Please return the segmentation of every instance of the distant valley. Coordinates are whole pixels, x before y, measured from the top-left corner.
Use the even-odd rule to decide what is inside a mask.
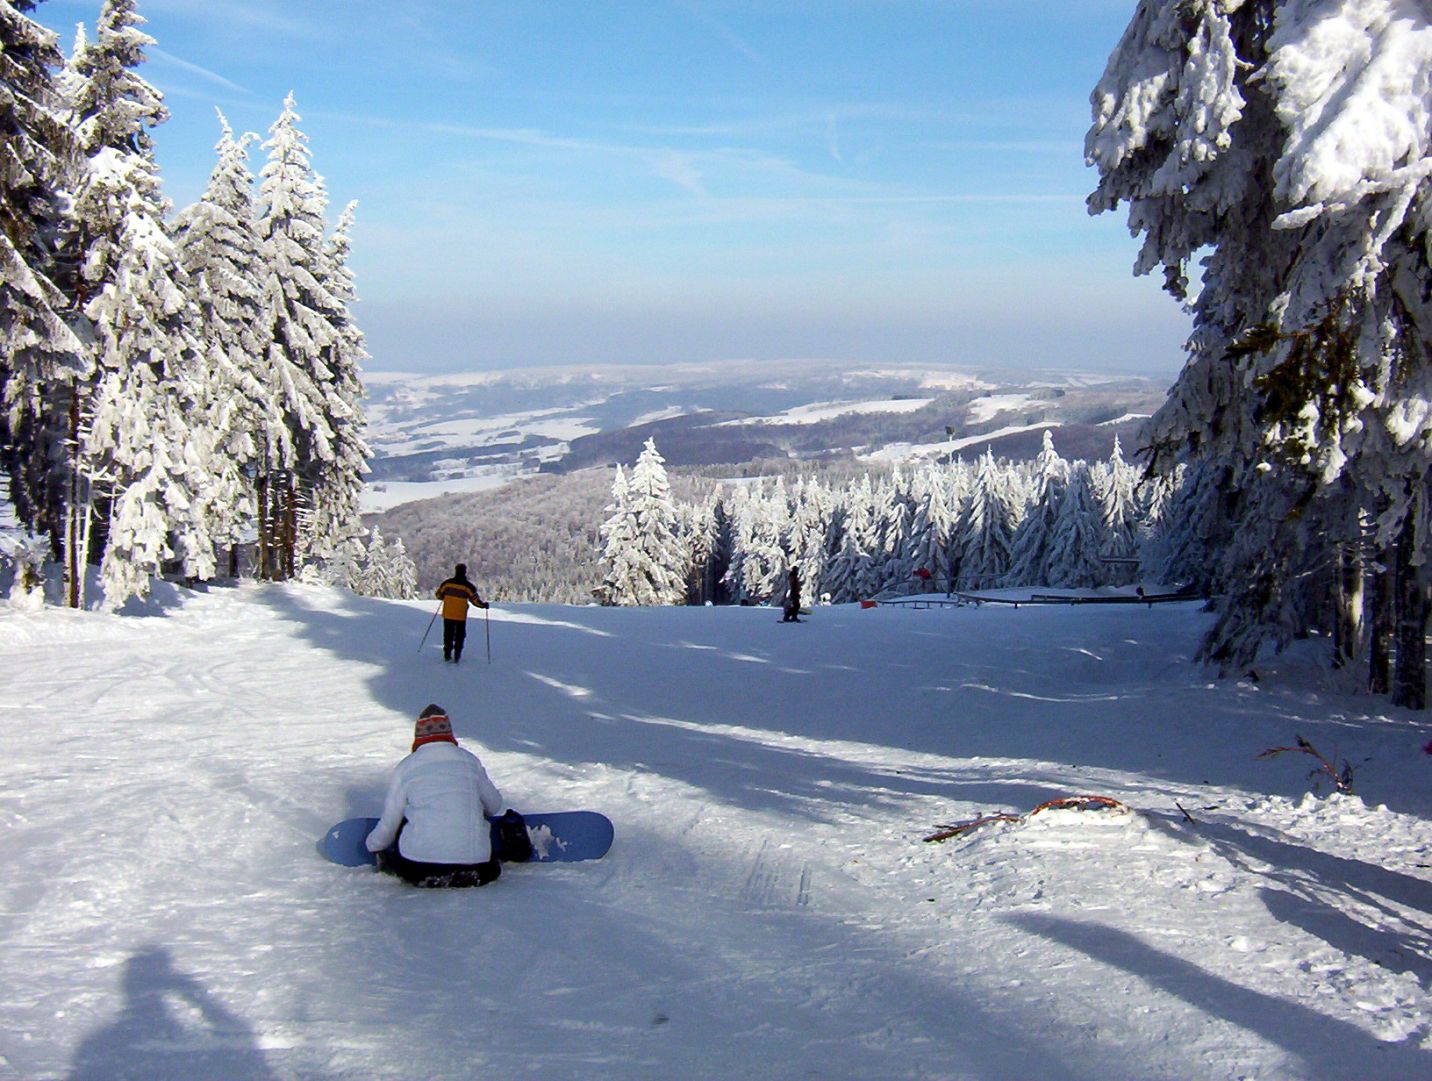
[[[375,511],[439,494],[484,491],[524,475],[564,473],[634,461],[645,439],[652,437],[671,468],[734,467],[748,462],[895,463],[920,459],[977,456],[991,447],[998,456],[1021,460],[1037,453],[1044,429],[1053,428],[1059,452],[1067,458],[1106,457],[1117,434],[1132,452],[1141,422],[1162,402],[1166,385],[1149,377],[1066,372],[1016,374],[924,365],[841,366],[831,362],[793,361],[586,368],[555,368],[433,376],[373,372],[366,376],[372,466],[366,507]]]

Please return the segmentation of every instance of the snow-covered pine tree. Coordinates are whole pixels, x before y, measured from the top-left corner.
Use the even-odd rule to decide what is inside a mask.
[[[1188,260],[1206,251],[1186,366],[1149,428],[1157,468],[1182,458],[1220,463],[1226,482],[1204,489],[1224,505],[1214,546],[1222,554],[1217,584],[1224,594],[1222,616],[1204,645],[1203,655],[1238,670],[1266,643],[1281,645],[1305,628],[1308,613],[1331,610],[1308,593],[1333,594],[1344,573],[1337,559],[1315,574],[1298,574],[1306,541],[1354,550],[1359,520],[1374,519],[1378,562],[1396,567],[1405,589],[1392,590],[1404,678],[1392,688],[1395,702],[1425,705],[1429,458],[1432,454],[1432,244],[1432,10],[1417,0],[1142,0],[1094,93],[1094,120],[1085,151],[1102,178],[1089,206],[1096,213],[1128,201],[1130,227],[1145,236],[1135,273],[1163,268],[1167,289],[1185,299]],[[1346,513],[1350,496],[1361,514]]]
[[[735,523],[734,540],[736,551],[727,574],[727,578],[737,602],[763,602],[775,599],[784,586],[782,579],[787,568],[787,555],[781,543],[788,515],[784,485],[778,480],[772,493],[767,493],[763,487],[749,493],[749,497],[739,504]]]
[[[615,468],[611,492],[611,502],[603,509],[607,516],[598,530],[603,546],[600,562],[604,573],[602,584],[595,592],[600,604],[611,606],[637,603],[630,553],[634,548],[637,529],[632,509],[628,483],[624,469],[619,463]]]
[[[962,544],[959,574],[962,587],[976,589],[989,587],[999,582],[1008,571],[1012,543],[1016,520],[1011,491],[1005,468],[995,461],[992,451],[988,451],[981,459],[975,476]]]
[[[692,503],[676,503],[678,530],[686,555],[685,604],[702,605],[709,599],[707,575],[711,562],[716,530],[715,509],[716,503],[714,498],[699,499]]]
[[[1137,489],[1139,573],[1141,577],[1155,577],[1158,581],[1167,583],[1168,579],[1162,576],[1162,567],[1176,524],[1174,513],[1174,500],[1188,469],[1181,465],[1171,472],[1154,474],[1143,479]]]
[[[1014,534],[1011,544],[1010,567],[1003,581],[1007,586],[1037,586],[1050,584],[1047,563],[1059,510],[1059,504],[1069,475],[1070,465],[1055,451],[1051,431],[1044,429],[1042,450],[1034,462],[1032,502]]]
[[[389,543],[383,536],[379,528],[375,525],[362,548],[361,559],[343,567],[346,586],[358,595],[396,599],[411,599],[417,597],[417,571],[400,537]],[[337,562],[330,562],[329,568],[337,571]]]
[[[677,605],[685,601],[687,555],[663,460],[651,438],[647,440],[628,478],[618,465],[612,491],[612,502],[608,507],[609,516],[601,530],[604,546],[602,562],[606,572],[599,596],[603,603],[615,605]]]
[[[822,592],[831,594],[832,603],[847,603],[862,599],[862,586],[868,582],[869,568],[879,543],[878,525],[875,519],[875,495],[870,476],[866,474],[847,491],[842,512],[836,517],[840,525],[838,549],[828,562],[821,584]]]
[[[330,315],[343,306],[331,293],[332,277],[326,265],[325,242],[326,195],[312,168],[306,136],[300,131],[294,98],[290,92],[264,146],[270,154],[262,170],[258,212],[265,264],[263,333],[277,409],[285,421],[274,432],[276,443],[259,449],[268,457],[257,480],[259,574],[266,579],[286,579],[296,574],[301,531],[311,526],[312,492],[339,460],[338,440],[328,388],[335,382],[328,361],[341,336]]]
[[[637,532],[635,543],[640,575],[639,603],[645,605],[678,605],[684,602],[687,555],[678,531],[678,521],[663,460],[652,439],[648,437],[629,478],[629,499]]]
[[[1110,457],[1099,472],[1097,495],[1102,511],[1104,543],[1102,556],[1114,560],[1132,560],[1138,557],[1138,530],[1140,518],[1137,496],[1138,478],[1136,471],[1123,457],[1120,442],[1116,434]],[[1114,564],[1105,572],[1108,584],[1127,584],[1134,570],[1132,566]]]
[[[703,589],[704,599],[716,604],[728,603],[731,599],[728,587],[724,580],[733,558],[735,526],[734,518],[729,506],[729,497],[725,491],[719,490],[712,495],[711,521],[712,536],[708,560],[703,573]]]
[[[89,357],[66,320],[67,301],[56,280],[63,272],[55,257],[67,174],[73,173],[78,147],[65,116],[66,106],[56,73],[64,63],[55,36],[25,15],[35,7],[32,0],[0,0],[0,468],[8,475],[10,496],[21,524],[50,540],[55,555],[60,555],[64,530],[69,409],[76,383],[88,373]]]
[[[947,584],[949,577],[947,543],[952,517],[946,502],[947,487],[936,466],[927,463],[914,474],[912,493],[915,503],[915,510],[910,526],[905,561],[912,573],[922,568],[930,573],[932,584]]]
[[[819,599],[812,593],[822,580],[827,560],[826,542],[834,507],[832,495],[816,478],[809,478],[800,487],[791,521],[791,530],[788,546],[793,556],[802,583],[806,583],[807,601],[812,602]]]
[[[961,565],[971,509],[974,486],[974,475],[969,465],[959,457],[950,462],[946,478],[945,501],[949,516],[949,523],[945,541],[946,560],[949,567],[950,582],[949,587],[952,591],[960,587]]]
[[[876,547],[861,591],[864,596],[872,597],[888,589],[905,589],[910,587],[912,566],[908,562],[906,554],[911,530],[912,506],[902,471],[897,469],[876,487],[875,517],[877,533]]]
[[[205,406],[216,442],[215,490],[205,502],[214,517],[212,533],[229,551],[228,573],[237,575],[237,544],[256,513],[255,483],[263,460],[260,449],[277,442],[274,431],[284,420],[276,411],[273,395],[267,384],[267,342],[261,338],[266,270],[258,234],[253,194],[254,179],[247,165],[247,148],[258,137],[249,133],[237,139],[220,112],[221,137],[216,147],[218,160],[200,199],[176,216],[174,231],[180,262],[187,275],[197,314],[196,336],[201,344],[200,364],[204,372]]]
[[[71,63],[72,108],[87,166],[79,177],[73,201],[73,241],[80,264],[77,299],[93,330],[95,369],[76,409],[76,479],[67,539],[71,604],[82,604],[82,569],[95,526],[104,542],[102,569],[107,603],[114,605],[147,592],[149,580],[178,549],[191,572],[202,572],[214,549],[206,518],[196,510],[196,493],[207,487],[214,442],[198,404],[203,396],[195,360],[199,347],[188,329],[194,321],[188,285],[164,220],[168,207],[162,193],[148,129],[168,118],[159,93],[134,72],[152,39],[142,32],[133,0],[104,0],[94,42],[84,41]]]
[[[348,264],[356,203],[350,202],[345,208],[325,246],[319,266],[324,279],[322,292],[331,298],[334,306],[325,314],[334,331],[334,339],[323,357],[330,381],[319,386],[326,396],[328,422],[334,434],[334,460],[325,463],[314,480],[311,497],[311,527],[300,536],[300,555],[322,561],[334,545],[345,536],[362,531],[359,502],[370,453],[362,434],[366,423],[362,402],[365,394],[359,369],[367,356],[363,334],[352,318],[351,305],[357,300],[353,276]]]
[[[1090,472],[1086,463],[1078,461],[1072,463],[1059,503],[1045,562],[1045,578],[1049,587],[1090,588],[1103,584],[1103,569],[1099,559],[1102,542],[1102,516],[1091,488]]]
[[[402,538],[395,538],[384,546],[382,554],[383,573],[382,582],[384,590],[383,596],[395,599],[414,599],[419,596],[417,567],[408,555]]]

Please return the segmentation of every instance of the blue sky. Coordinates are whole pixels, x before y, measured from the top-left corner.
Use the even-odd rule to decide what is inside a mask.
[[[266,132],[291,89],[336,211],[351,198],[359,201],[353,258],[373,368],[442,371],[555,364],[817,357],[874,363],[941,361],[1017,369],[1064,367],[1176,372],[1188,320],[1152,279],[1131,277],[1136,247],[1120,215],[1089,218],[1082,201],[1095,182],[1081,155],[1090,92],[1135,5],[1133,0],[577,0],[138,0],[156,44],[142,73],[164,93],[174,118],[155,133],[167,194],[179,206],[196,198],[212,165],[219,107],[237,129]],[[101,0],[47,0],[34,13],[70,46],[75,22],[93,25]]]

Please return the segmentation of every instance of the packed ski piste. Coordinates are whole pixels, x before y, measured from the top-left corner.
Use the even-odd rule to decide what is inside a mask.
[[[167,586],[116,613],[8,605],[0,610],[0,857],[4,861],[0,1078],[98,1078],[1407,1078],[1432,1076],[1432,725],[1361,694],[1307,642],[1240,678],[1218,679],[1192,657],[1212,617],[1196,602],[1147,605],[818,606],[796,626],[761,608],[617,608],[510,605],[490,597],[490,649],[444,664],[425,601],[375,601],[321,586],[244,584],[193,591]],[[325,861],[318,844],[334,821],[380,814],[391,769],[408,752],[419,710],[442,702],[459,743],[477,752],[505,800],[518,810],[596,809],[616,825],[611,851],[591,862],[510,864],[483,890],[416,889],[391,876]]]

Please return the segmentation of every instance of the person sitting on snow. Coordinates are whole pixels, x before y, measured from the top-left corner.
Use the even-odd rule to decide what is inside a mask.
[[[430,703],[417,719],[411,753],[395,767],[388,786],[382,817],[366,839],[366,848],[377,855],[379,869],[414,885],[429,887],[468,887],[488,884],[500,875],[500,866],[492,845],[487,815],[499,815],[504,800],[476,755],[458,746],[444,708]]]

